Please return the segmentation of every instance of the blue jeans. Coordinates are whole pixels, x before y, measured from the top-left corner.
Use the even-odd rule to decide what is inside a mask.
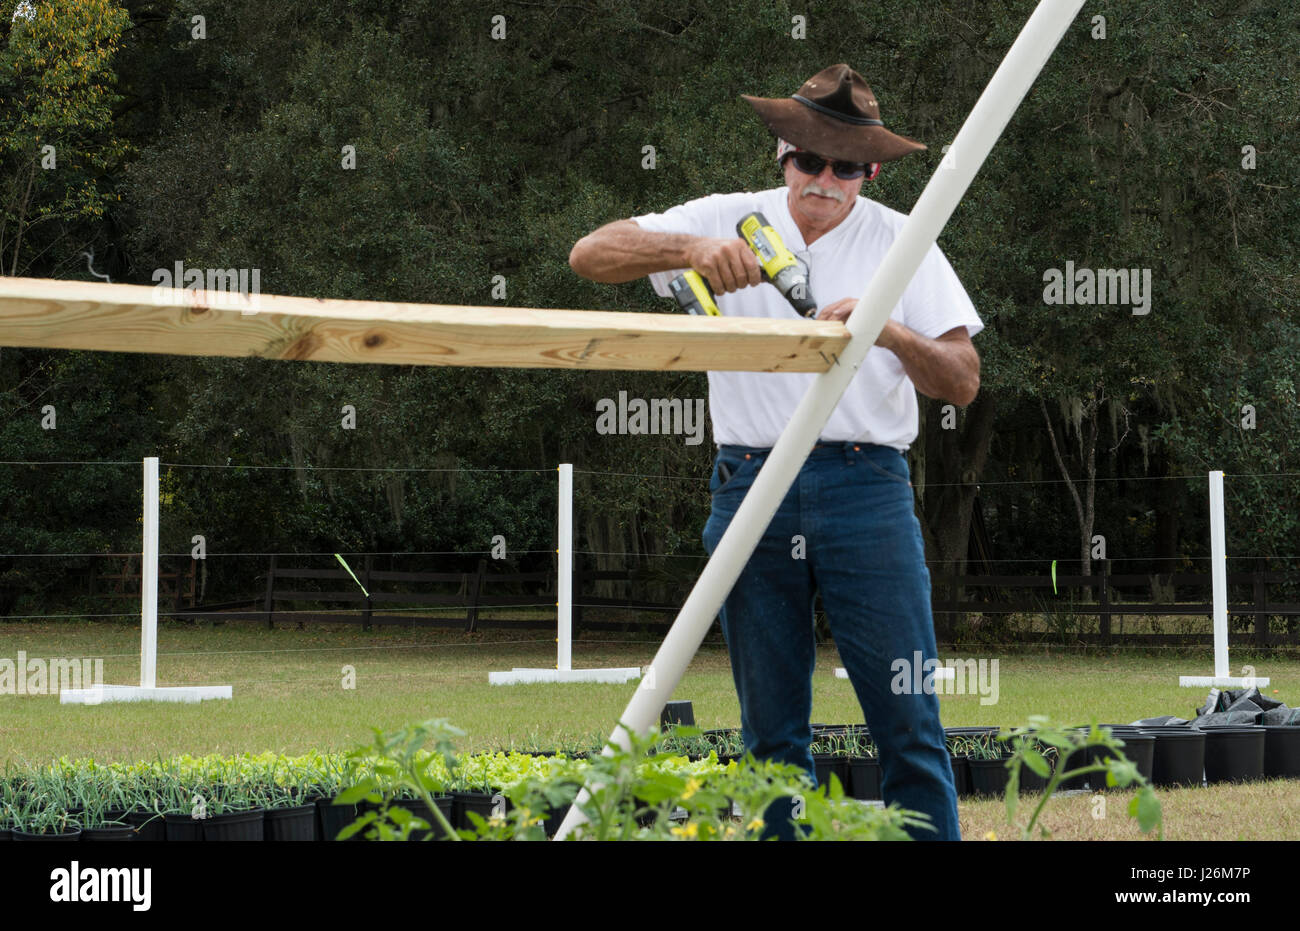
[[[928,814],[936,831],[916,829],[916,839],[959,840],[956,793],[936,696],[890,686],[899,679],[896,662],[903,659],[910,671],[917,650],[925,660],[937,656],[930,600],[930,579],[905,456],[891,447],[849,443],[820,445],[810,455],[723,606],[721,618],[739,700],[745,747],[757,757],[799,765],[816,778],[811,752],[812,677],[816,659],[813,608],[816,592],[820,590],[830,629],[880,755],[883,801]],[[711,555],[771,450],[728,446],[719,450],[711,479],[712,511],[702,536]],[[792,838],[794,825],[773,806],[766,818],[774,837]]]

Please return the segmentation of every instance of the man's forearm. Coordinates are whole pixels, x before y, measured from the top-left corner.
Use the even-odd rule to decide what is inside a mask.
[[[687,250],[699,237],[683,234],[645,232],[634,220],[621,220],[603,226],[579,240],[572,249],[569,260],[574,272],[597,282],[615,284],[628,282],[655,272],[690,267]]]
[[[968,339],[931,339],[891,319],[876,344],[895,353],[902,363],[905,371],[919,392],[927,396],[965,406],[973,401],[978,392],[980,365],[978,354]]]

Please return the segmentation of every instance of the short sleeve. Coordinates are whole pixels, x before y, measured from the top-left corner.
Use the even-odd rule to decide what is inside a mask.
[[[706,215],[711,212],[716,213],[711,196],[694,200],[673,207],[661,213],[651,213],[631,218],[646,232],[685,234],[695,236],[706,236]],[[674,269],[652,273],[647,276],[659,297],[670,297],[669,284],[675,277],[688,269]]]
[[[966,291],[946,257],[935,243],[930,249],[903,296],[903,324],[924,336],[934,339],[959,326],[967,326],[968,336],[975,337],[984,327]]]

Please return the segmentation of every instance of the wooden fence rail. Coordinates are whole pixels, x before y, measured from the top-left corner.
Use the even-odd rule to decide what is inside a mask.
[[[474,572],[423,572],[376,570],[371,556],[363,561],[356,576],[367,596],[341,567],[320,569],[284,567],[271,556],[262,599],[237,605],[248,610],[228,611],[231,605],[207,606],[176,612],[173,616],[189,619],[253,619],[274,626],[277,622],[312,623],[360,623],[365,630],[374,625],[415,625],[475,630],[489,628],[551,629],[555,622],[551,617],[513,620],[483,616],[492,609],[555,606],[554,571],[511,573],[490,571],[488,560],[480,560]],[[959,632],[953,619],[966,614],[1035,614],[1097,617],[1099,632],[1077,635],[1078,642],[1104,644],[1212,643],[1208,622],[1204,634],[1115,634],[1114,618],[1126,616],[1212,616],[1210,576],[1190,573],[1112,574],[1103,560],[1091,576],[1058,575],[1055,585],[1047,575],[957,575],[932,573],[933,610],[940,642],[951,641]],[[1271,586],[1300,584],[1300,572],[1258,571],[1228,574],[1229,593],[1250,591],[1251,600],[1229,600],[1229,616],[1252,616],[1252,633],[1232,635],[1233,642],[1265,647],[1300,643],[1300,632],[1276,633],[1271,630],[1272,617],[1300,617],[1300,604],[1270,597]],[[592,583],[613,581],[635,584],[642,580],[632,571],[578,570],[574,572],[574,631],[627,629],[629,623],[587,618],[583,615],[619,610],[662,614],[666,624],[681,605],[633,598],[597,597],[586,592]],[[1133,591],[1191,589],[1196,601],[1135,601]],[[461,608],[456,618],[400,613],[403,606]],[[417,586],[439,586],[441,591],[396,590]],[[295,604],[347,606],[336,608],[293,608]],[[322,591],[301,586],[308,581],[324,582]]]

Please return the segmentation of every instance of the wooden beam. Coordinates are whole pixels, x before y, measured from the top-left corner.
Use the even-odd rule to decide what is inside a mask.
[[[829,368],[848,342],[848,331],[840,322],[740,317],[703,317],[677,313],[660,314],[352,301],[77,281],[0,277],[0,346],[384,364],[629,370],[819,372]]]

